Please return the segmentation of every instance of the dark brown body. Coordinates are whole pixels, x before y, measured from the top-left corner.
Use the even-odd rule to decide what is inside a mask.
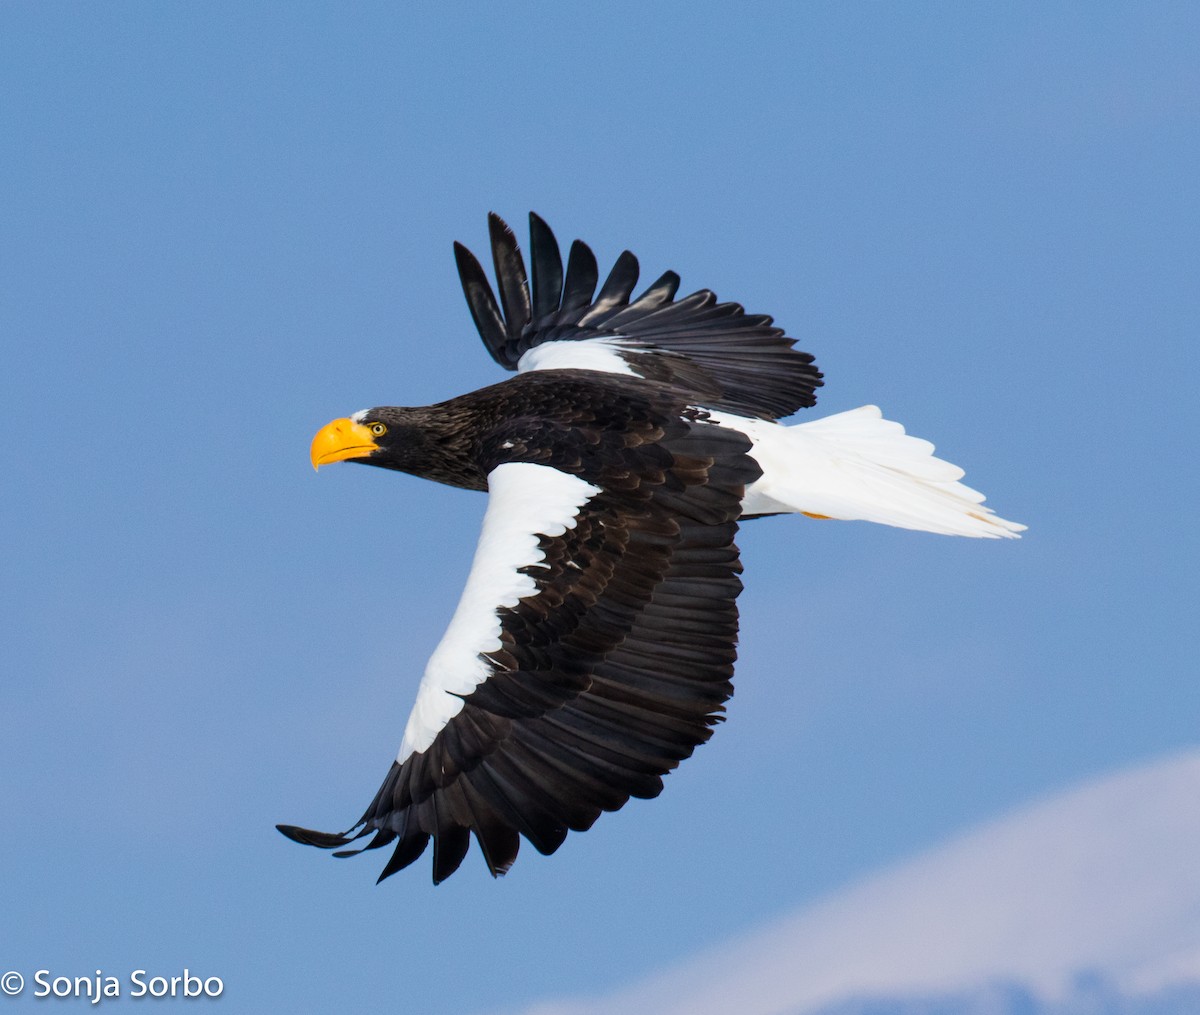
[[[544,370],[517,376],[444,402],[425,407],[376,407],[365,412],[362,422],[382,421],[389,429],[378,441],[382,453],[354,461],[405,472],[451,486],[486,491],[486,475],[501,462],[523,461],[549,465],[593,482],[603,482],[610,467],[621,462],[630,448],[659,444],[669,432],[684,432],[689,421],[704,417],[703,410],[688,404],[688,393],[668,384],[616,374],[577,370]]]

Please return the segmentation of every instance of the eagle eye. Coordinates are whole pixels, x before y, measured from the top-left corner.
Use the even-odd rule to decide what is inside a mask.
[[[371,433],[377,437],[384,435],[387,431],[387,427],[381,422],[373,422],[369,427]]]

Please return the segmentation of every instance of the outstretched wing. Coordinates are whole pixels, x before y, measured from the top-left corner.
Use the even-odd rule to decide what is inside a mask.
[[[576,368],[626,373],[675,385],[693,393],[705,406],[774,420],[816,403],[814,391],[823,382],[810,354],[793,349],[794,342],[765,315],[747,315],[738,303],[719,303],[715,294],[705,289],[675,301],[680,279],[674,272],[666,272],[635,300],[629,300],[639,276],[638,259],[629,251],[622,252],[597,295],[598,265],[590,247],[577,240],[571,247],[565,274],[557,241],[544,220],[530,213],[533,284],[530,292],[524,261],[512,230],[494,213],[489,215],[489,229],[499,295],[498,301],[479,262],[469,250],[456,242],[454,249],[463,290],[481,338],[496,361],[509,370]]]
[[[477,554],[459,606],[425,673],[397,760],[361,820],[346,833],[329,834],[283,825],[279,829],[295,841],[337,850],[373,832],[365,850],[396,844],[379,880],[415,861],[433,840],[433,879],[438,883],[458,868],[474,835],[494,876],[505,873],[516,858],[521,835],[543,854],[554,853],[569,831],[589,829],[602,811],[619,809],[630,797],[656,797],[663,776],[708,738],[732,691],[740,565],[734,539],[743,488],[760,475],[743,436],[727,430],[677,419],[642,442],[625,434],[626,447],[590,480],[557,467],[528,461],[499,463],[489,474],[489,501]]]

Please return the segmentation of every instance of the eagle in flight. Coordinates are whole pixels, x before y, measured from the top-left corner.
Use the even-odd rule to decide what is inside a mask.
[[[669,270],[634,299],[639,262],[624,251],[598,290],[597,261],[588,246],[576,240],[564,266],[555,236],[540,217],[530,214],[532,287],[514,233],[493,213],[489,225],[497,292],[472,252],[456,243],[457,268],[475,325],[492,357],[515,377],[430,407],[373,407],[327,424],[311,442],[312,464],[355,461],[489,494],[479,542],[461,599],[422,676],[396,759],[363,816],[347,832],[332,834],[281,824],[284,836],[343,855],[392,846],[381,880],[416,861],[433,841],[433,881],[441,882],[460,866],[473,833],[492,875],[503,875],[516,859],[522,836],[544,855],[630,799],[658,796],[664,776],[708,739],[733,691],[741,568],[735,537],[743,519],[789,513],[824,519],[864,520],[923,531],[983,538],[1013,538],[1023,528],[983,507],[984,496],[959,482],[963,473],[872,405],[788,427],[776,421],[813,404],[823,376],[772,321],[702,290],[676,300],[679,277]],[[361,849],[344,848],[370,834]]]

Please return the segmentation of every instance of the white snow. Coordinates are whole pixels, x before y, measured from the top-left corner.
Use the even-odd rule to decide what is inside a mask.
[[[779,921],[604,998],[542,1004],[525,1015],[802,1015],[830,1003],[866,996],[910,996],[952,992],[999,981],[1022,983],[1048,1001],[1067,996],[1076,973],[1097,971],[1131,994],[1200,981],[1200,754],[1199,750],[1098,780],[1033,805],[962,836]]]

